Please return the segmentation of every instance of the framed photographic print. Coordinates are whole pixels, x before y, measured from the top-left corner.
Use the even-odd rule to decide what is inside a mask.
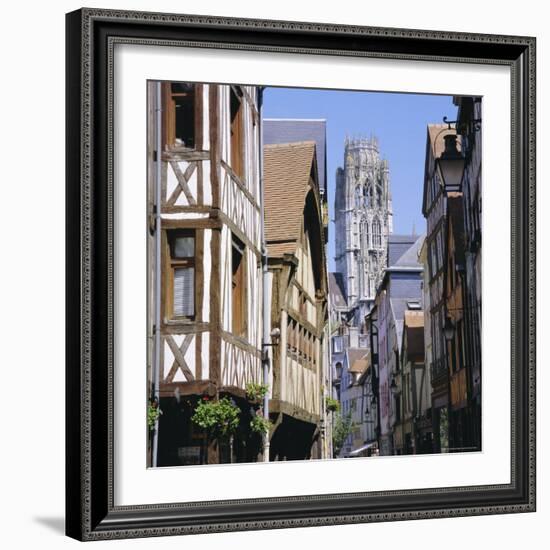
[[[87,540],[535,511],[535,42],[534,38],[86,9],[67,14],[67,535]]]

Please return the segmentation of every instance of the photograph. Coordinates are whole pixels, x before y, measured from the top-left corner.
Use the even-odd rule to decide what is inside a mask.
[[[482,150],[482,97],[472,96],[265,86],[207,82],[147,80],[147,112],[135,114],[147,118],[147,204],[143,204],[143,229],[147,242],[147,335],[147,362],[147,395],[143,396],[143,428],[147,434],[143,458],[148,468],[460,453],[482,452]]]
[[[474,27],[475,18],[444,20],[436,8],[414,28],[394,21],[338,20],[343,12],[333,7],[324,22],[291,19],[223,16],[84,8],[67,13],[66,104],[66,534],[78,540],[100,540],[363,524],[393,522],[392,533],[407,521],[533,512],[536,508],[536,85],[536,36],[503,28],[487,13],[491,25]],[[447,522],[433,540],[446,539]]]

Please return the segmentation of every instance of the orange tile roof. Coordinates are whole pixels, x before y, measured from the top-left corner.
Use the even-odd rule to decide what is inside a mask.
[[[269,256],[281,256],[285,253],[294,253],[296,246],[296,242],[299,237],[303,219],[303,213],[306,195],[310,189],[310,177],[313,168],[316,172],[315,155],[315,141],[310,141],[292,143],[268,145],[264,146],[264,181],[265,229],[268,252]]]

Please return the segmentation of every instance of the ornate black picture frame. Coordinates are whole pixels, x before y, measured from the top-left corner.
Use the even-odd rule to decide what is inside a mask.
[[[67,14],[67,70],[66,283],[67,287],[66,408],[66,534],[80,540],[92,540],[353,523],[535,511],[535,75],[535,38],[352,26],[85,9]],[[147,504],[119,507],[113,504],[113,350],[113,215],[113,45],[117,43],[187,46],[310,54],[507,65],[511,69],[512,277],[511,300],[512,329],[511,432],[511,483],[498,485],[249,499],[197,503]]]

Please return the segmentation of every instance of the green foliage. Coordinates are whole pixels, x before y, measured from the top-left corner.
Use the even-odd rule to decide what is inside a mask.
[[[210,435],[216,437],[232,435],[237,430],[239,423],[240,409],[235,405],[226,397],[216,401],[211,401],[205,398],[199,403],[195,410],[192,421],[200,427],[208,431]]]
[[[159,407],[157,401],[149,401],[147,413],[147,422],[150,429],[154,429],[156,423],[159,417],[162,412]]]
[[[268,433],[272,425],[270,420],[256,413],[252,418],[250,425],[251,430],[260,434],[264,434]]]
[[[339,412],[340,410],[340,404],[338,400],[327,396],[325,399],[325,404],[327,412]]]
[[[338,455],[347,438],[355,428],[355,423],[352,421],[351,412],[344,416],[339,413],[334,415],[334,420],[332,432],[334,457]]]
[[[269,386],[266,384],[250,382],[246,384],[246,392],[247,398],[251,401],[257,401],[263,399],[268,392]]]

